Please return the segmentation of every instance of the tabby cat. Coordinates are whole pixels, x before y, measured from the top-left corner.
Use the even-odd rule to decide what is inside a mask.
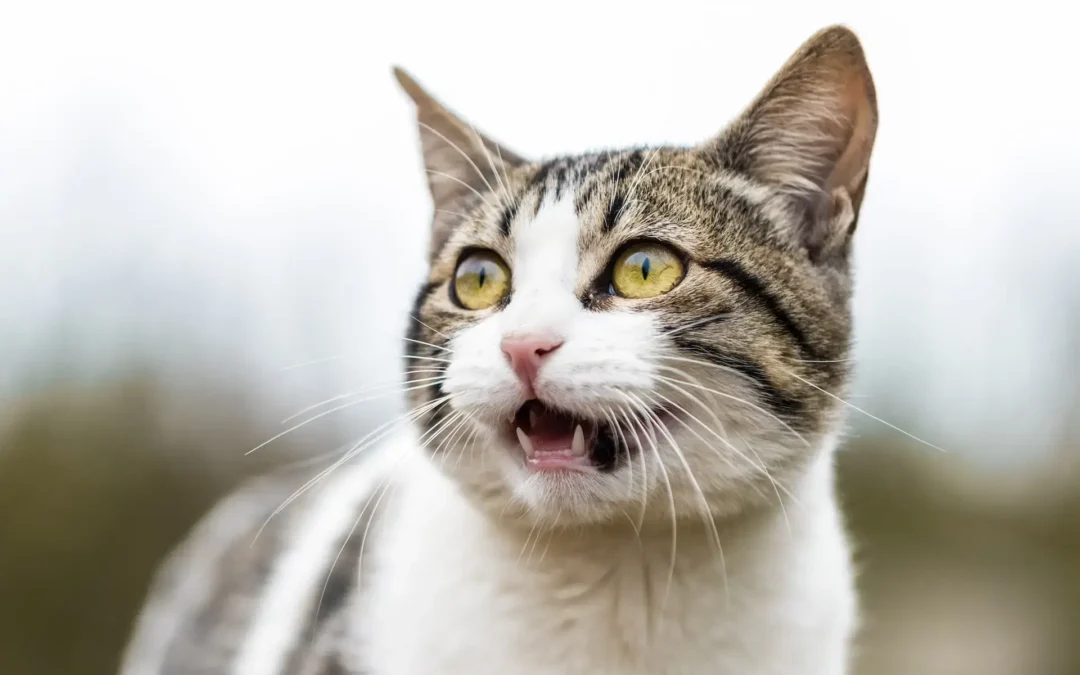
[[[396,69],[396,77],[415,104],[434,210],[429,273],[415,301],[407,332],[405,375],[411,413],[376,430],[311,486],[274,476],[254,483],[220,504],[161,570],[125,658],[126,675],[168,673],[438,675],[838,675],[846,672],[857,612],[849,551],[834,493],[832,455],[842,428],[851,339],[851,249],[878,119],[874,87],[858,38],[845,27],[830,27],[804,43],[743,113],[717,136],[693,147],[640,148],[531,161],[483,136]]]

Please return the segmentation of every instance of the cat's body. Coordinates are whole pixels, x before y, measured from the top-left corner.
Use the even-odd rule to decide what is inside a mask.
[[[248,555],[258,580],[234,579],[252,593],[236,594],[220,565],[269,513],[281,493],[267,487],[258,508],[221,508],[192,542],[217,540],[221,554],[180,554],[156,591],[128,654],[125,674],[203,672],[267,675],[330,672],[378,675],[513,673],[835,675],[845,674],[856,613],[849,554],[832,486],[832,454],[841,426],[850,342],[850,243],[864,189],[876,122],[873,86],[856,38],[836,27],[811,38],[743,115],[718,137],[696,148],[635,150],[529,162],[475,132],[399,73],[417,108],[436,211],[429,280],[418,295],[406,340],[411,413],[390,441],[368,451],[369,461],[347,463],[279,517],[263,555]],[[211,666],[192,666],[205,656],[215,627],[234,630]],[[196,594],[181,582],[195,573],[216,578]],[[243,600],[217,614],[208,609],[230,597]]]

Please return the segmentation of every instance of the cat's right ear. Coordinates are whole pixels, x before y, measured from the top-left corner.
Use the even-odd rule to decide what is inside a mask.
[[[455,211],[462,200],[479,193],[497,190],[508,170],[527,162],[523,158],[480,133],[468,123],[454,114],[425,91],[409,74],[399,67],[394,67],[393,72],[398,82],[416,105],[420,140],[429,186],[436,211],[433,220],[432,251],[438,251],[449,235],[456,217],[446,211]]]
[[[748,175],[776,189],[781,205],[793,215],[792,239],[805,245],[815,259],[844,254],[855,227],[866,184],[878,119],[875,88],[860,42],[850,29],[835,25],[813,35],[785,64],[753,102],[720,136],[703,145],[703,151],[725,168]]]

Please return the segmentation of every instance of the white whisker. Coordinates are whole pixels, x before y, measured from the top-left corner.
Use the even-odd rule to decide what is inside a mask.
[[[337,406],[313,416],[279,433],[246,452],[245,456],[253,453],[288,434],[301,428],[321,418],[341,410],[363,403],[377,400],[399,392],[391,391],[375,396],[367,397]],[[426,384],[415,387],[406,388],[402,391],[410,391],[425,388],[431,385]]]
[[[661,605],[661,614],[667,604],[673,582],[678,547],[677,538],[677,511],[674,496],[674,491],[666,467],[660,454],[654,435],[646,431],[641,420],[636,415],[629,418],[636,422],[649,441],[650,446],[659,466],[667,488],[671,518],[672,541],[667,583],[666,585],[664,599]],[[632,399],[627,394],[616,390],[633,409],[635,407]],[[654,428],[650,420],[650,429]]]
[[[274,510],[259,529],[252,541],[252,546],[270,521],[308,490],[358,454],[395,431],[401,424],[410,423],[415,419],[429,411],[448,402],[451,396],[447,395],[417,407],[377,427],[363,437],[346,452],[344,456],[335,461],[331,466],[321,471],[295,491],[280,505]]]
[[[478,190],[464,181],[450,174],[430,169],[426,169],[426,172],[433,175],[437,175],[451,180],[463,186],[472,192],[484,202],[493,211],[497,211],[496,207],[489,202]]]
[[[435,329],[415,316],[410,314],[409,318],[415,321],[422,326],[427,329],[449,341],[452,339],[443,333]]]
[[[477,175],[483,182],[489,191],[495,194],[495,191],[483,173],[467,153],[441,133],[429,125],[418,121],[418,125],[436,135],[449,145],[461,155],[475,171]]]
[[[683,384],[711,393],[747,406],[769,417],[778,423],[807,446],[811,447],[810,442],[781,418],[775,414],[756,404],[734,395],[704,386],[697,383],[681,382]],[[686,362],[701,365],[714,367],[726,372],[735,374],[745,378],[746,376],[736,370],[706,361],[681,357],[661,356],[660,358],[665,360]],[[658,369],[665,370],[686,376],[685,371],[668,366],[656,365]]]
[[[734,314],[731,312],[724,312],[719,314],[713,315],[696,320],[689,323],[669,330],[661,333],[661,337],[669,337],[673,335],[705,325],[725,320]]]
[[[442,380],[446,377],[437,377],[419,378],[406,383],[398,382],[394,382],[374,385],[350,392],[340,394],[317,403],[308,406],[282,420],[280,424],[285,424],[302,415],[323,406],[337,401],[386,388],[402,387],[404,384],[415,385],[427,384],[429,386]],[[443,372],[440,370],[434,370],[431,372]]]
[[[862,414],[914,440],[919,443],[944,453],[947,451],[940,447],[922,439],[889,422],[878,417],[852,404],[840,397],[785,369],[786,373],[793,377]]]
[[[430,347],[432,348],[441,350],[450,354],[454,353],[452,349],[444,346],[432,344],[428,342],[405,337],[407,338],[401,338],[407,342],[408,342]]]
[[[670,445],[683,467],[700,500],[702,509],[701,513],[704,523],[711,532],[719,557],[725,589],[725,602],[729,598],[728,591],[728,582],[725,557],[723,553],[721,541],[709,503],[680,447],[668,430],[663,422],[638,396],[631,394],[632,398],[636,400],[643,412],[651,419]]]

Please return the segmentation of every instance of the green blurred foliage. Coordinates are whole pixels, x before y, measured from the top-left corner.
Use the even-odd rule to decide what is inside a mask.
[[[222,396],[212,393],[186,405],[170,401],[168,392],[150,379],[138,379],[86,389],[54,389],[8,410],[0,443],[0,674],[22,675],[115,673],[126,636],[157,562],[209,506],[249,470],[258,470],[260,462],[215,461],[201,444],[212,437],[222,453],[241,455],[250,438],[259,437],[235,400],[223,408]],[[188,416],[178,431],[174,412]]]

